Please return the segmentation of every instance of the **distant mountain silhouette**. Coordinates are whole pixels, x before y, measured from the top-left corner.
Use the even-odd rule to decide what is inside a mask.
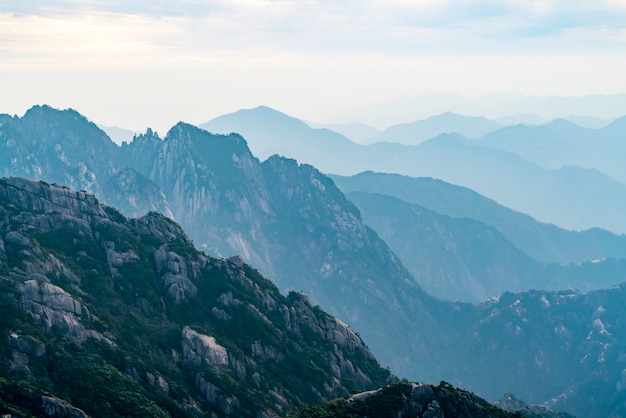
[[[395,197],[409,203],[419,205],[438,213],[457,218],[470,218],[494,227],[517,247],[538,261],[548,263],[568,263],[615,257],[626,257],[626,235],[617,235],[597,228],[579,232],[564,230],[552,224],[542,223],[525,214],[510,209],[467,188],[450,184],[440,180],[429,178],[415,178],[401,175],[369,172],[364,172],[351,177],[331,176],[343,193],[350,193],[357,191],[382,194]]]
[[[612,122],[612,120],[589,116],[571,115],[565,118],[565,119],[578,125],[585,128],[600,129],[606,126]]]
[[[586,170],[579,168],[543,167],[541,163],[516,154],[515,149],[505,149],[506,142],[488,138],[507,129],[517,132],[526,132],[533,129],[577,132],[585,129],[565,120],[554,121],[545,126],[533,128],[522,125],[500,129],[480,139],[469,140],[459,134],[442,134],[413,147],[384,141],[365,146],[357,144],[337,133],[324,129],[313,129],[300,120],[266,107],[259,107],[222,116],[201,126],[211,131],[224,133],[237,132],[244,135],[251,149],[261,160],[274,153],[314,165],[323,172],[350,176],[368,170],[409,175],[415,177],[433,177],[470,188],[507,206],[530,215],[543,222],[553,223],[563,228],[581,230],[598,227],[621,233],[626,232],[626,219],[622,215],[626,210],[626,188],[596,170]],[[613,148],[616,169],[626,170],[619,160],[619,141],[610,139],[619,137],[619,120],[602,129]],[[520,145],[520,149],[528,149],[529,158],[533,152],[531,146],[525,147]]]
[[[493,120],[507,126],[514,125],[522,124],[527,125],[538,125],[546,123],[546,119],[540,117],[532,113],[516,113],[514,114],[498,117]]]
[[[456,93],[433,93],[417,96],[404,96],[385,103],[376,103],[358,107],[344,112],[340,115],[341,120],[360,121],[365,121],[376,126],[389,126],[416,119],[425,118],[448,111],[461,114],[472,115],[481,115],[494,120],[501,117],[518,114],[534,114],[546,121],[555,118],[563,118],[573,115],[583,115],[596,117],[604,119],[610,119],[621,116],[626,108],[626,94],[613,94],[605,95],[599,94],[575,97],[553,96],[529,96],[517,93],[496,93],[470,98]],[[519,121],[524,124],[528,121]]]
[[[353,170],[352,165],[360,165],[359,159],[346,159],[346,155],[354,155],[355,150],[360,150],[362,147],[339,133],[326,129],[314,129],[302,121],[265,106],[260,106],[253,109],[245,109],[218,117],[198,126],[210,132],[224,134],[235,132],[245,137],[251,150],[259,159],[264,160],[274,154],[296,159],[301,162],[312,163],[319,169],[326,172],[333,172],[338,169],[340,173],[348,173]]]
[[[430,117],[426,119],[408,123],[394,125],[386,129],[374,138],[377,141],[395,142],[407,145],[416,145],[426,140],[444,133],[457,133],[468,138],[477,138],[504,126],[500,123],[492,121],[483,117],[473,117],[447,112],[442,114]]]
[[[376,136],[381,132],[377,128],[364,124],[355,122],[342,124],[322,124],[306,121],[309,126],[315,129],[327,129],[342,134],[354,142],[365,145],[374,142]]]
[[[120,145],[124,142],[131,142],[134,136],[135,136],[135,132],[131,130],[114,126],[110,126],[98,125],[98,127],[104,131],[116,144]]]
[[[626,278],[626,258],[569,264],[545,264],[537,261],[521,251],[494,227],[470,218],[456,218],[438,214],[419,205],[411,204],[387,195],[358,192],[352,192],[347,195],[358,207],[365,222],[375,230],[398,256],[421,286],[429,293],[444,300],[456,300],[478,303],[507,291],[519,292],[534,289],[559,290],[574,288],[585,291],[608,287],[619,283]],[[626,236],[621,239],[622,246],[626,248]],[[626,249],[622,247],[622,255],[626,255]]]
[[[540,126],[533,127],[525,126],[517,126],[505,127],[489,134],[474,142],[480,145],[512,152],[536,164],[549,169],[557,169],[566,165],[588,168],[594,168],[621,182],[626,183],[626,166],[623,162],[623,155],[626,155],[626,141],[621,140],[626,136],[626,117],[621,117],[599,129],[586,128],[564,119],[557,119]]]

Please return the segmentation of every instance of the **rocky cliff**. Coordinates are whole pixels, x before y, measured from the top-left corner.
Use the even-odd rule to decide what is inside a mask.
[[[3,311],[0,341],[1,410],[18,415],[79,416],[194,416],[207,413],[213,416],[273,416],[309,403],[328,400],[354,390],[378,387],[390,378],[389,371],[382,369],[357,335],[347,325],[312,306],[303,295],[293,293],[285,297],[268,281],[239,258],[214,259],[196,251],[183,229],[164,216],[152,212],[139,219],[128,219],[116,210],[99,204],[92,194],[18,178],[0,180],[0,302]]]

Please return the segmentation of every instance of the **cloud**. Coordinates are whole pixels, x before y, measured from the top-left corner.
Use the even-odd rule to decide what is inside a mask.
[[[263,103],[281,108],[292,99],[292,107],[308,112],[313,108],[347,107],[377,100],[389,100],[400,95],[447,90],[473,95],[498,90],[553,94],[608,92],[626,89],[623,73],[626,69],[626,0],[523,0],[218,0],[208,1],[35,0],[19,2],[0,2],[0,74],[13,80],[4,100],[7,104],[20,99],[28,104],[49,102],[63,96],[62,106],[108,106],[107,113],[120,106],[119,98],[138,103],[137,108],[182,114],[183,102],[187,103],[186,114],[205,111],[213,102],[228,103],[230,111]],[[137,112],[120,108],[120,116]],[[115,121],[100,119],[111,125]]]
[[[582,51],[613,50],[624,47],[626,28],[626,0],[586,1],[540,0],[413,0],[350,0],[341,2],[317,0],[272,0],[162,1],[35,0],[27,2],[4,2],[0,6],[0,52],[3,56],[2,67],[47,65],[58,67],[65,64],[78,65],[133,66],[148,62],[161,65],[189,58],[192,62],[230,61],[232,57],[255,59],[263,55],[280,57],[286,54],[333,54],[339,59],[347,53],[374,54],[490,53],[499,54],[525,51],[531,54],[569,50]]]

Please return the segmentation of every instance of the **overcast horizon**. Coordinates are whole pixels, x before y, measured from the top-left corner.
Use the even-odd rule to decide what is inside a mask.
[[[54,0],[0,5],[0,73],[5,81],[0,102],[0,113],[20,114],[36,103],[75,109],[97,123],[137,130],[150,126],[161,132],[179,120],[197,124],[239,109],[266,105],[300,118],[320,123],[338,122],[353,109],[401,98],[449,91],[471,98],[499,92],[514,92],[535,96],[578,96],[626,93],[626,0],[589,2],[488,0],[466,1],[350,1],[339,3],[254,0],[224,1],[143,2]]]

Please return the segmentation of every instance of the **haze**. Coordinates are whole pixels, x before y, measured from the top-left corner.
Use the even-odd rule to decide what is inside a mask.
[[[0,75],[4,81],[0,104],[0,113],[21,114],[33,104],[46,103],[59,108],[73,107],[99,123],[141,130],[150,125],[162,133],[180,119],[197,124],[224,113],[265,104],[304,119],[320,122],[346,122],[353,109],[398,98],[445,91],[475,97],[495,92],[517,92],[528,95],[577,95],[626,93],[626,2],[622,0],[594,1],[402,1],[271,1],[267,0],[152,2],[58,0],[25,2],[3,2],[0,6]]]

